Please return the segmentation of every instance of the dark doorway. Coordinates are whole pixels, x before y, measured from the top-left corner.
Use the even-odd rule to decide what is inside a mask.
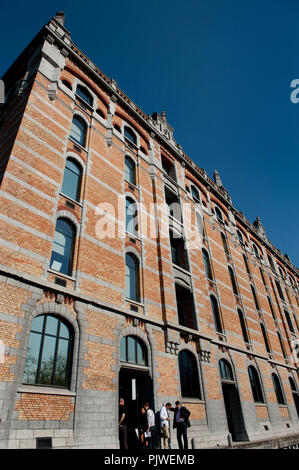
[[[154,410],[154,404],[153,383],[148,371],[140,370],[131,368],[121,367],[119,374],[119,397],[124,398],[127,411],[128,444],[129,449],[138,448],[138,439],[136,429],[139,430],[139,425],[141,413],[141,408],[144,402],[149,402],[150,408]]]
[[[231,433],[233,441],[248,441],[248,436],[246,431],[245,424],[240,401],[239,393],[234,383],[228,383],[222,382],[222,386],[225,408],[226,412],[229,431]]]

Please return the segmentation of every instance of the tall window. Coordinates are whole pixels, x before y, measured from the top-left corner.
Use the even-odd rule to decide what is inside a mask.
[[[135,132],[130,129],[129,127],[125,126],[124,129],[124,134],[125,138],[126,138],[131,141],[134,145],[137,145],[137,138]]]
[[[263,270],[260,266],[259,268],[260,272],[263,283],[266,288],[267,286],[267,285]]]
[[[55,232],[50,265],[51,269],[62,273],[67,275],[71,275],[72,269],[73,250],[74,246],[75,233],[75,229],[72,223],[67,220],[63,218],[57,219]]]
[[[231,267],[229,266],[228,265],[228,269],[230,277],[233,290],[233,291],[235,295],[239,295],[239,294],[236,282],[234,273]]]
[[[195,202],[199,202],[200,200],[200,195],[198,189],[193,185],[191,185],[191,192],[193,199]]]
[[[268,339],[265,328],[265,326],[261,323],[260,325],[261,329],[264,342],[266,349],[268,353],[271,353],[270,347]]]
[[[257,309],[259,312],[260,308],[257,296],[255,289],[253,285],[250,285],[254,301],[256,309]]]
[[[276,279],[275,281],[276,285],[279,295],[281,299],[281,300],[285,301],[285,298],[280,284]]]
[[[142,341],[137,338],[133,336],[126,336],[122,338],[120,346],[120,360],[124,362],[145,366],[149,365],[148,364],[147,359],[147,353],[146,348]]]
[[[63,182],[62,189],[63,194],[79,202],[80,196],[80,191],[82,172],[82,168],[75,160],[71,158],[67,158],[66,163]]]
[[[275,272],[276,272],[274,263],[272,258],[269,254],[268,257],[268,258],[271,269]]]
[[[260,254],[258,249],[256,245],[254,243],[253,245],[253,249],[255,254],[257,258],[260,258]]]
[[[176,174],[174,162],[172,162],[167,158],[163,155],[161,155],[161,160],[163,171],[170,177],[176,181]]]
[[[227,239],[225,235],[221,231],[221,236],[222,242],[224,249],[225,254],[228,256],[230,256],[229,247],[228,249]]]
[[[58,317],[51,315],[41,315],[34,318],[32,322],[26,359],[24,371],[23,383],[34,384],[48,385],[60,387],[68,387],[70,379],[73,332],[71,327],[63,320]]]
[[[253,366],[249,366],[248,370],[251,387],[253,396],[255,402],[260,403],[264,403],[264,398],[260,381],[259,376],[257,371]]]
[[[175,284],[176,297],[177,309],[179,324],[188,328],[193,329],[197,329],[197,324],[195,312],[193,295],[191,291],[184,287],[178,284]]]
[[[76,114],[73,118],[70,137],[82,146],[85,147],[86,141],[87,126],[84,120],[78,116]]]
[[[138,231],[137,228],[138,228],[137,221],[137,205],[134,200],[130,198],[126,198],[126,231],[132,234],[136,235]]]
[[[277,375],[273,373],[272,375],[272,379],[275,392],[278,404],[283,405],[285,405],[285,401],[282,387],[279,379]]]
[[[76,90],[76,94],[86,103],[90,106],[92,106],[93,100],[92,96],[89,92],[84,86],[78,85]]]
[[[251,275],[251,273],[248,260],[247,256],[243,254],[243,258],[246,270],[249,275]]]
[[[201,399],[201,394],[199,380],[198,369],[196,360],[194,355],[190,352],[186,350],[181,350],[178,356],[180,375],[181,389],[182,397],[195,398]]]
[[[219,362],[220,376],[222,380],[229,381],[234,381],[234,379],[232,369],[230,364],[226,360],[222,359]]]
[[[243,236],[241,232],[239,231],[241,230],[237,230],[237,235],[238,239],[241,244],[244,244]]]
[[[215,212],[217,219],[221,221],[222,223],[223,221],[223,216],[221,211],[216,205],[215,208]]]
[[[202,249],[203,258],[205,271],[207,279],[212,280],[213,280],[213,275],[211,267],[210,260],[208,252],[204,249]]]
[[[125,159],[125,179],[130,183],[136,185],[136,167],[134,162],[131,158],[126,156]]]
[[[245,320],[243,312],[239,309],[238,310],[238,314],[241,328],[243,337],[245,343],[249,343],[250,342],[249,339],[246,326]]]
[[[273,305],[270,297],[268,295],[267,297],[271,313],[274,320],[276,319],[276,318]]]
[[[291,318],[289,312],[286,310],[284,310],[285,316],[286,317],[289,328],[290,331],[295,334],[295,332],[293,324],[291,320]]]
[[[134,255],[130,254],[126,254],[126,296],[129,300],[140,302],[139,283],[139,263],[137,259]]]
[[[212,309],[213,316],[215,328],[216,332],[221,333],[223,333],[222,325],[220,315],[218,304],[218,303],[215,297],[214,296],[210,296],[210,298]]]

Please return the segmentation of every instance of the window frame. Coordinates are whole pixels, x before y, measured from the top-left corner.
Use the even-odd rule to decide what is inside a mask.
[[[74,347],[74,338],[75,334],[73,326],[66,320],[60,316],[52,313],[43,313],[34,317],[31,324],[27,349],[24,367],[22,384],[26,385],[50,387],[64,389],[70,389],[72,374],[72,367]],[[40,374],[41,365],[44,349],[45,336],[55,338],[55,349],[52,373],[51,376],[51,384],[43,383],[38,381]],[[25,381],[24,377],[29,348],[30,346],[30,337],[31,333],[39,334],[41,337],[38,354],[37,366],[35,374],[35,379],[34,383]],[[66,385],[58,385],[53,383],[55,376],[59,344],[59,340],[68,340],[68,348],[66,366]],[[46,332],[48,317],[54,318],[58,321],[56,335]],[[43,322],[42,331],[36,331],[32,329],[32,322],[39,317],[44,317]],[[69,335],[69,339],[60,336],[61,324],[62,324],[67,328]]]

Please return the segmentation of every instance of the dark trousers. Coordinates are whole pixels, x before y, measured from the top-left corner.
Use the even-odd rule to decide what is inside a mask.
[[[151,449],[155,449],[156,447],[156,430],[155,426],[151,427],[150,426],[151,437],[150,437],[148,442],[149,442],[148,448]]]
[[[125,425],[120,425],[119,428],[119,435],[120,445],[120,449],[128,449],[127,436],[127,426]]]
[[[188,449],[187,427],[186,421],[177,423],[177,438],[179,449],[183,449],[182,438],[183,435],[184,445],[184,449]]]

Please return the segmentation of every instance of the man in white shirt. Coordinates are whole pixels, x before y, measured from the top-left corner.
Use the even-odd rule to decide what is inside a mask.
[[[147,433],[150,433],[150,436],[148,438],[148,448],[153,450],[156,446],[156,434],[155,419],[155,415],[153,411],[149,407],[149,403],[147,402],[143,405],[146,411],[147,420],[148,426]]]
[[[168,403],[160,409],[160,425],[162,433],[162,437],[163,441],[164,449],[168,449],[169,447],[168,443],[170,438],[169,429],[170,417],[169,419],[168,409],[172,408],[172,407],[171,403]]]

